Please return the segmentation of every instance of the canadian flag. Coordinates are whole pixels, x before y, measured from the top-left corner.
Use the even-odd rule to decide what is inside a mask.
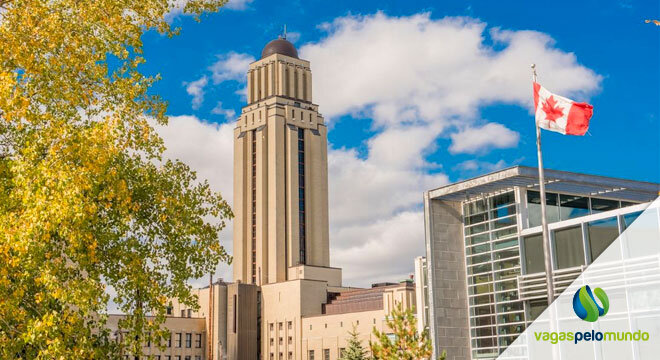
[[[535,82],[533,83],[534,95],[535,115],[536,121],[540,128],[570,135],[584,135],[588,128],[590,119],[593,113],[593,106],[586,103],[579,103],[563,97],[553,94],[539,84]]]

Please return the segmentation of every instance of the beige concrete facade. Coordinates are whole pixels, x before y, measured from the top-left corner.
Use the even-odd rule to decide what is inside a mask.
[[[145,358],[163,360],[201,360],[207,358],[206,353],[206,319],[197,317],[193,318],[172,317],[168,317],[165,322],[164,326],[171,331],[171,336],[168,340],[163,342],[164,350],[161,350],[156,343],[146,342],[142,350]],[[115,339],[121,342],[124,335],[117,330],[119,321],[123,318],[123,315],[109,315],[108,320],[106,325]],[[124,359],[135,359],[129,354],[123,354]]]
[[[280,282],[288,280],[288,268],[302,264],[329,267],[327,167],[327,129],[316,105],[312,103],[310,62],[279,54],[273,54],[251,64],[248,73],[248,104],[243,110],[234,131],[234,280],[259,285]]]

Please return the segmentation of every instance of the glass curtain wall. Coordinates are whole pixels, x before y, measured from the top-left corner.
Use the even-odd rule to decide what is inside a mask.
[[[636,203],[609,199],[587,197],[578,195],[556,194],[558,193],[546,192],[546,206],[548,223],[571,219],[588,215],[616,209],[632,205]],[[541,208],[540,193],[537,191],[527,190],[528,227],[535,227],[541,225]]]
[[[517,208],[514,191],[504,193],[465,203],[463,208],[468,286],[469,310],[473,358],[493,358],[503,351],[524,329],[524,315],[522,302],[518,300],[517,277],[520,273],[520,260],[517,217]]]

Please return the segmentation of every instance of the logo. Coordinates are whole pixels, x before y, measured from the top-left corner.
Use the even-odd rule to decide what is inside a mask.
[[[573,298],[573,308],[576,315],[581,319],[589,322],[593,322],[597,321],[599,317],[606,315],[609,309],[609,300],[606,293],[600,288],[594,288],[593,293],[589,286],[585,285],[576,291]],[[602,307],[595,300],[594,293],[602,305]]]

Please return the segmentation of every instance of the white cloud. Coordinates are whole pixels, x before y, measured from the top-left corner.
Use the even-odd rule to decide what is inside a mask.
[[[167,149],[164,156],[171,159],[179,159],[196,171],[199,180],[208,180],[212,190],[220,192],[225,200],[232,204],[233,200],[233,135],[234,123],[216,124],[201,120],[194,116],[185,115],[170,117],[168,126],[157,126],[156,129],[162,138]],[[222,245],[231,253],[233,248],[232,237],[232,225],[230,220],[227,228],[220,233]],[[232,279],[231,270],[229,266],[222,264],[218,267],[216,275],[228,280]],[[204,285],[208,284],[208,279],[200,279],[191,283],[198,285]]]
[[[219,115],[222,115],[226,120],[231,121],[235,120],[236,113],[235,110],[231,109],[225,109],[222,102],[218,101],[216,105],[211,111],[211,113]]]
[[[329,121],[346,114],[372,119],[377,134],[367,141],[368,153],[362,158],[355,149],[331,149],[329,156],[331,259],[333,266],[342,266],[348,285],[364,285],[380,280],[398,280],[413,269],[413,256],[424,255],[422,192],[449,182],[437,164],[424,162],[426,155],[434,151],[436,142],[449,129],[462,129],[452,136],[452,152],[482,153],[489,149],[517,146],[519,134],[501,124],[474,125],[480,118],[480,108],[488,104],[503,103],[531,107],[530,63],[537,62],[539,81],[554,91],[579,100],[598,90],[601,77],[578,63],[575,55],[555,48],[554,41],[547,34],[531,31],[486,30],[486,23],[470,18],[448,18],[433,20],[427,13],[404,17],[391,17],[378,13],[370,16],[345,16],[319,27],[328,33],[324,39],[300,47],[301,57],[311,61],[314,73],[314,98]],[[485,170],[507,166],[505,162],[490,163],[474,161],[462,164],[461,172],[475,167]]]
[[[328,156],[329,184],[329,198],[332,246],[348,246],[358,244],[361,239],[348,239],[337,236],[343,226],[353,226],[357,224],[367,224],[389,217],[401,211],[417,207],[421,200],[423,190],[446,183],[448,179],[444,174],[429,174],[428,171],[438,166],[424,161],[422,155],[425,149],[429,148],[440,130],[427,127],[390,128],[368,141],[368,154],[366,158],[360,158],[354,149],[331,149]]]
[[[495,163],[485,162],[487,161],[471,160],[467,160],[458,164],[453,169],[458,170],[465,174],[475,175],[474,176],[499,170],[510,166],[507,162],[501,159]]]
[[[301,35],[299,32],[292,31],[294,32],[287,32],[286,37],[287,40],[294,44],[300,39]]]
[[[203,102],[205,93],[204,89],[208,83],[208,79],[205,75],[199,79],[188,83],[184,83],[184,86],[186,86],[186,92],[193,97],[192,102],[192,109],[198,109]]]
[[[424,253],[422,192],[449,182],[440,165],[426,161],[426,155],[436,151],[438,137],[452,137],[451,152],[481,153],[489,149],[516,146],[519,137],[515,130],[496,123],[474,124],[481,119],[480,108],[487,104],[504,103],[527,107],[531,105],[530,62],[536,62],[539,70],[539,81],[554,92],[580,100],[599,89],[601,77],[578,63],[575,55],[555,48],[554,41],[546,34],[530,31],[486,30],[486,24],[472,18],[446,18],[434,21],[427,13],[406,17],[389,17],[380,13],[369,16],[346,16],[320,27],[329,31],[324,39],[300,47],[301,56],[311,61],[314,73],[315,101],[329,121],[341,115],[352,114],[372,119],[376,134],[366,141],[367,153],[361,154],[355,149],[330,147],[328,156],[331,264],[343,268],[347,285],[365,286],[375,281],[398,280],[412,272],[413,258]],[[212,125],[191,117],[177,117],[165,137],[168,151],[186,161],[226,196],[231,196],[232,176],[232,124]],[[245,82],[245,72],[254,58],[246,54],[230,53],[220,57],[210,68],[215,85],[224,81]],[[493,163],[469,160],[454,167],[461,171],[482,171],[507,166],[503,160]],[[456,134],[447,134],[448,129],[460,129]]]
[[[249,4],[250,4],[254,1],[252,0],[229,0],[225,7],[226,8],[234,10],[243,10],[247,9]]]
[[[503,125],[496,123],[489,123],[480,127],[468,127],[457,133],[451,134],[452,143],[449,149],[451,153],[469,153],[473,154],[493,148],[509,148],[517,146],[519,139],[519,133],[511,130]]]
[[[412,272],[412,265],[414,257],[424,254],[424,241],[411,241],[411,239],[424,239],[424,227],[423,210],[404,212],[372,222],[343,227],[333,232],[335,236],[356,241],[356,246],[332,247],[330,254],[332,261],[343,267],[344,283],[351,285],[368,286],[373,283],[388,281],[399,281],[408,277]]]
[[[212,73],[212,79],[215,85],[222,82],[231,80],[241,82],[246,82],[246,74],[250,63],[254,62],[255,58],[249,54],[231,52],[218,56],[218,60],[208,68]]]
[[[353,112],[364,112],[381,125],[414,121],[445,121],[452,117],[471,118],[477,113],[480,106],[496,102],[504,102],[529,106],[531,102],[531,81],[530,64],[536,61],[539,74],[539,81],[555,92],[578,99],[598,88],[601,77],[578,63],[574,54],[554,48],[554,41],[547,34],[531,31],[509,31],[495,28],[486,34],[486,24],[475,19],[460,17],[434,20],[426,13],[405,17],[389,17],[381,13],[368,16],[350,16],[339,18],[324,27],[328,32],[328,36],[317,43],[308,44],[299,49],[302,57],[311,61],[314,71],[314,93],[325,114],[330,117]],[[496,44],[491,44],[485,41],[488,34]]]

